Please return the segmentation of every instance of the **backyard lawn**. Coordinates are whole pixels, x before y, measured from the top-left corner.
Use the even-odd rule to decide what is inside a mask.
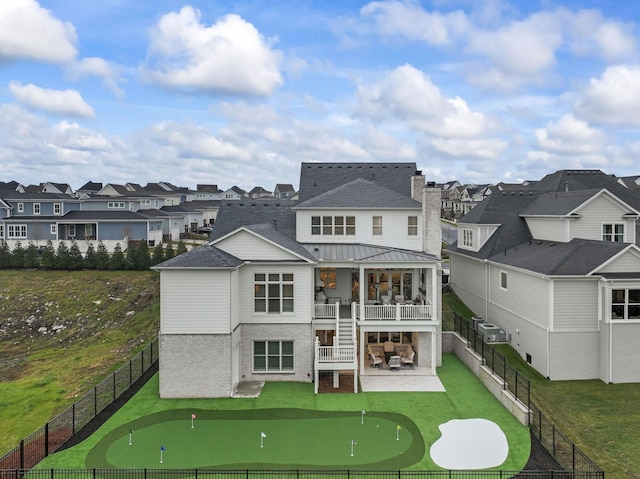
[[[157,375],[90,437],[72,448],[53,454],[39,464],[37,468],[99,468],[108,467],[131,468],[323,469],[327,468],[384,470],[395,469],[442,469],[429,453],[434,444],[442,445],[444,425],[453,420],[480,419],[502,431],[508,446],[505,460],[492,469],[521,470],[529,459],[530,439],[528,428],[522,425],[502,406],[454,355],[445,355],[438,374],[447,392],[373,392],[353,394],[314,394],[312,383],[276,382],[267,383],[258,398],[184,399],[159,399]],[[474,453],[459,441],[453,441],[453,455],[464,456]],[[479,450],[492,448],[483,438],[476,438],[475,445]]]

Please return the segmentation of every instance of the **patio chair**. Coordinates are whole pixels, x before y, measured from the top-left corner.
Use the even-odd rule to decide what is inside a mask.
[[[397,295],[396,294],[395,299],[396,304],[405,304],[405,299],[403,295]]]
[[[412,348],[407,355],[402,355],[401,359],[403,367],[404,366],[414,366],[414,362],[415,352]]]
[[[371,353],[369,355],[369,360],[371,364],[371,367],[375,367],[379,368],[383,361],[383,359],[374,355],[375,354]]]

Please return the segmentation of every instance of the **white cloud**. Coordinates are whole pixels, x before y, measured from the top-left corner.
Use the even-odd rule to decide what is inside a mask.
[[[210,26],[201,23],[201,13],[189,5],[176,12],[165,14],[152,29],[147,61],[144,71],[146,78],[163,86],[189,90],[197,90],[267,96],[284,82],[278,67],[283,58],[281,52],[272,48],[269,41],[264,38],[254,26],[237,15],[232,14],[226,15]]]
[[[410,65],[405,65],[392,71],[379,83],[359,87],[357,93],[361,113],[375,119],[383,119],[389,117],[405,122],[413,128],[426,133],[439,136],[463,137],[476,136],[483,133],[487,127],[487,120],[482,113],[471,111],[465,101],[459,97],[451,98],[445,97],[427,75]]]
[[[54,63],[63,63],[73,60],[77,54],[76,44],[77,40],[74,26],[68,22],[63,22],[53,17],[50,11],[42,8],[40,4],[34,0],[5,0],[0,2],[0,63],[21,59],[26,59]]]
[[[442,46],[451,44],[469,28],[469,23],[464,12],[459,10],[444,14],[437,12],[426,12],[417,1],[374,1],[361,8],[360,13],[363,18],[373,20],[376,32],[385,35],[398,35],[414,40],[420,40],[432,45]]]
[[[23,85],[19,82],[14,81],[9,84],[10,91],[19,102],[30,107],[56,115],[79,117],[94,117],[95,113],[92,107],[85,102],[80,94],[77,90],[55,90],[42,88],[32,84]]]
[[[439,152],[451,157],[460,158],[473,159],[494,160],[499,159],[501,154],[506,150],[508,146],[507,142],[497,139],[475,139],[453,138],[435,138],[430,141],[433,148]]]
[[[574,106],[575,112],[589,121],[607,124],[640,127],[640,77],[640,65],[619,65],[607,68],[600,79],[591,78],[588,86],[582,93]]]
[[[606,140],[605,135],[600,131],[589,126],[586,122],[578,120],[574,116],[569,114],[564,116],[557,121],[548,123],[544,128],[540,128],[535,131],[535,134],[539,147],[548,152],[574,155],[597,154],[601,154]]]
[[[101,78],[105,87],[114,93],[118,97],[123,97],[124,93],[119,84],[126,82],[122,75],[125,69],[121,66],[98,57],[86,57],[71,64],[67,67],[67,71],[70,76],[75,79],[79,79],[89,76],[96,76]]]

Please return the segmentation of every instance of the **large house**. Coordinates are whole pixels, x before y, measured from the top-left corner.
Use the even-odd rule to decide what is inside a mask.
[[[441,364],[440,189],[425,185],[425,179],[413,163],[302,163],[298,201],[251,200],[222,201],[209,243],[155,266],[161,272],[160,397],[230,397],[240,381],[314,381],[317,393],[320,373],[331,374],[338,385],[341,371],[355,376],[378,370],[379,363],[394,370],[400,364],[411,364],[426,375],[436,375],[436,367]]]
[[[554,380],[598,378],[608,383],[640,382],[640,349],[636,346],[640,333],[640,259],[638,218],[640,214],[640,197],[637,192],[624,187],[614,178],[598,170],[563,170],[546,176],[531,189],[496,191],[491,194],[459,221],[458,242],[449,249],[452,287],[458,296],[485,322],[475,321],[477,329],[488,339],[501,338],[510,342],[512,347],[530,364],[547,378]]]

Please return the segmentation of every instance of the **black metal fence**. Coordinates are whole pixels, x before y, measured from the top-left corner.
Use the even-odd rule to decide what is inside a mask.
[[[156,338],[128,362],[111,374],[72,405],[39,429],[20,441],[19,445],[0,458],[0,471],[9,469],[20,470],[28,470],[49,455],[57,450],[66,442],[72,438],[84,427],[101,412],[119,398],[147,371],[158,361],[158,347]],[[7,474],[5,470],[1,477]]]
[[[530,429],[540,442],[559,464],[568,471],[572,471],[571,477],[579,478],[604,477],[604,472],[551,422],[544,415],[531,399],[530,388],[530,381],[507,362],[506,357],[491,345],[486,343],[481,335],[473,329],[472,325],[467,319],[456,313],[454,317],[454,331],[467,340],[467,345],[483,358],[485,365],[490,368],[493,373],[502,379],[505,389],[509,391],[530,410]]]
[[[515,478],[532,479],[600,479],[604,477],[602,473],[592,472],[544,471],[481,471],[447,470],[434,471],[418,470],[369,471],[347,470],[227,470],[185,469],[174,470],[162,469],[33,469],[29,471],[20,470],[8,471],[0,471],[0,479],[21,479],[23,476],[28,479],[187,479],[209,478],[216,479],[284,479],[317,478],[356,479],[366,478],[389,479],[430,478],[443,479],[482,479],[486,478],[499,479]]]

